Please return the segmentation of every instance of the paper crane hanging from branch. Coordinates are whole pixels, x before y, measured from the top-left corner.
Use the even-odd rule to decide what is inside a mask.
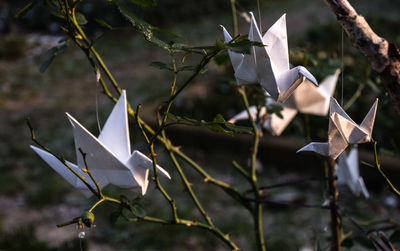
[[[377,98],[369,111],[360,125],[356,124],[345,112],[332,96],[330,104],[329,124],[328,135],[328,142],[312,142],[296,152],[307,151],[313,151],[319,154],[335,159],[346,149],[349,144],[357,144],[369,142],[371,138],[374,123],[377,109],[378,100]]]
[[[109,184],[112,184],[122,188],[133,188],[140,187],[143,196],[146,193],[148,185],[148,178],[149,170],[153,168],[153,163],[150,159],[140,152],[136,150],[131,153],[127,112],[126,92],[124,91],[114,107],[101,132],[98,138],[93,135],[68,113],[67,116],[73,128],[75,145],[77,158],[77,165],[67,162],[70,166],[87,180],[91,186],[95,187],[88,174],[81,170],[86,168],[82,154],[79,149],[86,154],[86,162],[91,173],[102,188]],[[58,173],[72,185],[80,190],[85,196],[89,197],[91,193],[84,183],[64,166],[57,158],[48,152],[33,146],[30,147],[48,164]],[[169,174],[157,164],[157,167],[165,177],[170,178]]]
[[[340,71],[338,69],[333,75],[329,75],[320,83],[319,88],[307,80],[294,91],[293,95],[291,95],[285,103],[280,103],[275,101],[271,98],[266,98],[266,106],[273,104],[281,106],[282,110],[280,111],[282,118],[275,114],[267,114],[267,110],[265,106],[261,107],[258,115],[261,118],[267,116],[262,126],[274,135],[279,136],[293,119],[298,112],[308,114],[323,116],[328,115],[330,99],[334,92]],[[242,111],[229,120],[229,122],[234,123],[239,120],[248,119],[247,111]],[[257,115],[257,108],[254,106],[249,107],[252,118],[255,120]]]
[[[289,58],[286,25],[286,13],[262,36],[257,26],[253,13],[250,11],[251,21],[248,37],[249,41],[259,42],[265,45],[264,47],[252,46],[249,54],[244,54],[228,51],[235,72],[235,76],[239,85],[258,83],[262,86],[275,101],[281,102],[285,102],[287,98],[291,95],[296,88],[307,79],[317,86],[319,85],[313,75],[303,66],[298,66],[290,69],[289,64]],[[225,42],[231,42],[232,38],[222,25]]]

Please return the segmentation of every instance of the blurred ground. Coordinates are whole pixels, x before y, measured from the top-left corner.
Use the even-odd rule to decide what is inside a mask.
[[[97,98],[100,115],[100,121],[104,122],[112,108],[111,102],[100,94],[95,82],[95,76],[82,52],[71,45],[64,54],[58,56],[44,74],[40,73],[39,68],[44,59],[41,55],[63,37],[59,34],[45,35],[42,30],[32,34],[26,27],[24,32],[11,32],[0,37],[0,201],[0,250],[13,247],[17,250],[76,250],[80,247],[94,250],[226,250],[225,246],[209,234],[201,231],[189,231],[182,227],[129,223],[119,220],[113,224],[107,219],[114,208],[106,206],[96,211],[96,228],[87,231],[87,238],[80,244],[75,226],[57,229],[55,225],[80,215],[89,205],[78,192],[74,191],[29,149],[30,135],[24,120],[30,116],[38,137],[46,146],[74,161],[72,132],[64,113],[69,112],[96,134],[97,130],[95,111]],[[340,29],[333,16],[321,0],[287,1],[262,1],[262,27],[269,27],[283,12],[287,13],[289,45],[292,49],[291,62],[305,64],[320,80],[338,65],[338,56],[340,45]],[[169,61],[168,54],[146,43],[142,37],[125,32],[113,31],[106,34],[96,45],[122,87],[127,89],[128,98],[132,105],[143,104],[142,114],[152,124],[156,107],[168,97],[168,90],[171,79],[170,74],[149,66],[152,61]],[[358,53],[345,41],[345,100],[350,99],[360,83],[365,85],[363,96],[347,111],[359,123],[369,107],[371,98],[378,96],[381,100],[373,136],[379,141],[381,153],[399,158],[399,117],[394,114],[379,81],[373,73],[365,80],[368,64],[363,56]],[[329,243],[328,212],[318,209],[302,209],[268,205],[265,210],[265,234],[270,250],[312,250],[319,241],[324,248]],[[233,77],[230,65],[220,66],[211,62],[206,73],[198,78],[177,102],[174,112],[208,120],[220,112],[227,119],[243,108],[235,89],[229,82]],[[232,147],[216,143],[229,139],[211,134],[197,138],[188,132],[183,135],[177,130],[170,132],[174,142],[183,145],[183,149],[213,175],[239,187],[243,191],[249,188],[231,167],[232,155],[238,162],[246,164],[250,143],[245,140]],[[221,191],[205,185],[197,174],[185,167],[189,178],[215,223],[232,236],[244,250],[253,250],[250,215]],[[367,186],[371,189],[372,199],[355,198],[346,187],[341,188],[341,204],[355,217],[365,222],[390,218],[399,219],[397,199],[378,182],[366,179]],[[230,28],[230,10],[221,8],[218,12],[207,9],[200,13],[197,21],[191,20],[171,21],[168,27],[173,32],[184,35],[190,44],[213,44],[221,35],[217,24],[223,24]],[[269,154],[268,146],[260,149],[260,182],[264,185],[313,176],[322,177],[324,171],[319,161],[287,166],[280,164],[279,158],[287,158],[285,152]],[[400,37],[397,32],[400,23],[398,1],[355,1],[354,5],[363,14],[379,34],[400,45]],[[268,198],[315,204],[324,202],[324,183],[310,183],[299,186],[267,191]],[[174,176],[174,182],[162,181],[176,198],[181,214],[200,219],[200,215],[190,204],[170,163],[160,147],[160,163]],[[167,204],[151,186],[145,198],[147,214],[169,217]],[[282,137],[293,141],[302,140],[304,133],[304,117],[298,115]],[[328,122],[318,117],[310,117],[313,139],[324,139]],[[131,124],[133,148],[146,149],[135,126]],[[240,18],[240,33],[247,33],[248,25]],[[344,224],[345,233],[356,232],[345,219]],[[360,172],[376,174],[362,164]],[[363,249],[361,240],[352,250]],[[110,188],[107,192],[118,195],[117,189]],[[130,199],[139,195],[128,191]],[[371,145],[366,145],[365,150],[371,150]],[[246,10],[257,11],[254,6]]]

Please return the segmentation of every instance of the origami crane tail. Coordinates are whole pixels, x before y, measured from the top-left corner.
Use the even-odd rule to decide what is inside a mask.
[[[31,145],[30,147],[55,171],[65,179],[69,183],[76,188],[77,188],[83,193],[85,197],[89,198],[93,194],[81,180],[76,176],[59,160],[54,156],[48,152],[36,147]],[[88,182],[94,189],[95,185],[87,174],[82,171],[75,165],[69,162],[67,162],[69,166],[88,181]]]
[[[321,155],[325,156],[329,156],[329,146],[327,142],[312,142],[297,151],[297,153],[304,151],[310,151],[315,152]]]
[[[230,50],[228,50],[228,52],[232,65],[234,69],[234,71],[236,71],[239,65],[242,61],[244,56],[243,54],[234,52]],[[223,29],[224,39],[226,43],[231,41],[232,39],[232,38],[225,28],[223,28],[225,27],[221,25],[219,26]],[[238,82],[240,82],[239,80]]]
[[[126,92],[124,89],[118,101],[115,105],[104,126],[98,138],[98,140],[104,144],[117,158],[123,161],[129,159],[131,151],[130,148],[129,130],[127,112],[127,107]]]
[[[378,102],[378,99],[376,99],[376,100],[372,106],[364,119],[360,125],[360,126],[369,136],[369,138],[371,138],[372,132],[376,114]]]

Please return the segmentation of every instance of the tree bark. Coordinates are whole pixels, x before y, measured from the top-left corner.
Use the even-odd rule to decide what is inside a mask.
[[[371,28],[363,16],[359,15],[347,0],[325,0],[328,6],[329,6],[336,16],[338,21],[346,32],[353,46],[366,56],[370,62],[373,70],[375,70],[380,76],[384,84],[386,90],[390,96],[394,104],[397,113],[400,114],[400,53],[398,47],[394,44],[389,42],[383,38],[378,36]]]

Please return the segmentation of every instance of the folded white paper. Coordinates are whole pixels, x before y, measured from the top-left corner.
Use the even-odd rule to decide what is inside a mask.
[[[286,19],[285,14],[262,36],[257,26],[253,13],[250,12],[251,18],[251,22],[248,37],[249,41],[259,42],[265,45],[264,47],[252,46],[249,54],[242,54],[233,52],[228,50],[229,55],[235,72],[235,76],[239,85],[247,84],[258,83],[264,88],[273,99],[279,102],[285,102],[287,98],[291,95],[296,88],[307,79],[318,86],[317,82],[313,75],[305,68],[300,66],[290,69],[286,27]],[[225,42],[231,42],[232,38],[222,25]]]
[[[338,158],[337,163],[335,167],[338,179],[338,184],[346,184],[352,192],[358,196],[361,192],[365,198],[369,198],[369,193],[365,185],[364,181],[362,177],[360,177],[359,170],[358,151],[356,145],[348,155],[344,151]]]
[[[86,155],[86,162],[91,173],[102,188],[109,184],[113,184],[122,188],[130,188],[141,187],[142,195],[145,195],[148,185],[148,177],[149,169],[153,169],[153,163],[150,159],[140,152],[136,150],[131,153],[127,112],[126,94],[124,90],[122,95],[114,107],[112,112],[106,122],[98,138],[94,136],[75,119],[67,113],[67,116],[72,125],[73,129],[77,159],[77,166],[71,163],[71,167],[75,169],[79,174],[83,175],[90,184],[95,188],[88,175],[80,170],[86,168],[83,157],[79,150],[80,148]],[[38,154],[45,161],[57,172],[67,180],[70,184],[79,189],[87,196],[91,195],[87,187],[56,158],[50,154],[33,146],[31,146]],[[169,174],[157,164],[157,167],[165,177],[170,178]]]
[[[313,151],[319,154],[335,159],[346,149],[349,144],[358,144],[368,142],[370,142],[377,109],[378,98],[374,103],[364,119],[360,125],[357,125],[344,111],[332,96],[330,104],[330,111],[328,135],[328,142],[313,142],[305,146],[296,152],[307,151]]]
[[[328,114],[330,98],[332,96],[335,89],[338,77],[340,72],[338,69],[335,74],[327,76],[318,87],[307,80],[294,91],[293,95],[289,97],[287,101],[284,103],[275,102],[272,98],[266,98],[266,106],[273,104],[278,105],[282,107],[281,114],[284,118],[281,118],[275,114],[271,114],[266,117],[263,126],[266,129],[273,135],[279,136],[284,130],[295,116],[297,112],[321,116],[325,116]],[[238,120],[248,119],[247,111],[243,111],[233,117],[229,122],[234,123]],[[251,106],[250,110],[253,120],[255,120],[257,111],[256,106]],[[264,117],[266,114],[266,108],[262,106],[259,113],[259,117]]]

